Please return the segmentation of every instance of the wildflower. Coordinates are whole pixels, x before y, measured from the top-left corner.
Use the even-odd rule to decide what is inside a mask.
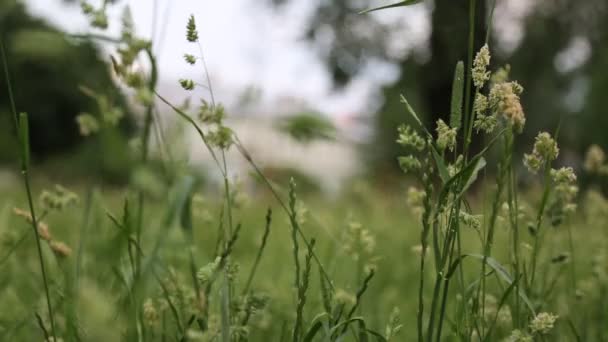
[[[482,88],[486,81],[490,79],[490,73],[487,69],[490,63],[490,52],[487,44],[480,49],[475,58],[473,63],[472,76],[473,82],[476,88]]]
[[[476,114],[481,115],[488,109],[488,98],[484,95],[480,93],[477,93],[474,102],[474,110]]]
[[[95,11],[92,15],[91,25],[96,28],[103,29],[105,29],[104,30],[108,28],[108,19],[106,13],[102,10],[97,10],[99,11]]]
[[[99,131],[100,127],[98,120],[92,115],[88,113],[81,113],[76,117],[76,121],[79,127],[80,134],[83,136],[88,136]]]
[[[419,160],[410,154],[409,156],[405,156],[399,157],[398,158],[399,165],[404,172],[406,173],[414,171],[419,170],[422,166]]]
[[[490,91],[488,102],[495,115],[501,115],[515,128],[517,132],[521,132],[526,121],[519,95],[523,92],[523,88],[517,82],[504,82],[493,85]]]
[[[553,180],[557,185],[573,183],[576,182],[577,178],[576,175],[571,167],[563,167],[557,170],[553,169],[552,169],[550,173]]]
[[[154,95],[149,89],[145,87],[142,87],[137,90],[136,94],[136,98],[141,104],[145,106],[149,106],[153,104],[154,100]]]
[[[146,299],[146,300],[143,305],[143,315],[144,321],[147,325],[152,326],[158,323],[159,318],[159,314],[151,298]]]
[[[436,127],[437,135],[437,145],[440,151],[447,149],[453,151],[456,144],[457,128],[451,128],[442,120],[440,118],[437,122],[437,129]]]
[[[39,238],[48,242],[49,242],[53,239],[48,226],[45,222],[39,221],[38,224],[38,230]],[[29,211],[26,211],[22,209],[14,207],[13,210],[13,214],[24,219],[29,223],[32,223],[33,221],[32,217]]]
[[[504,305],[499,309],[497,314],[496,317],[496,323],[502,326],[508,326],[512,321],[512,317],[510,308],[508,306]]]
[[[536,315],[533,319],[529,325],[530,328],[533,333],[537,333],[544,334],[548,333],[554,326],[555,321],[557,320],[558,316],[551,313],[543,312]]]
[[[462,168],[464,161],[463,155],[459,155],[454,163],[452,163],[447,166],[447,170],[450,177],[454,177]]]
[[[474,128],[475,128],[477,132],[482,131],[487,134],[493,132],[497,124],[497,121],[495,116],[491,115],[483,115],[479,114],[481,115],[477,115],[474,124]]]
[[[208,140],[210,145],[215,146],[222,149],[228,149],[232,145],[233,141],[233,131],[229,128],[225,126],[221,125],[214,130],[208,133]]]
[[[181,86],[184,90],[188,90],[190,91],[194,89],[195,85],[194,81],[190,79],[180,79],[179,82]]]
[[[202,104],[199,108],[199,112],[198,115],[201,122],[209,124],[213,123],[216,124],[221,124],[225,116],[225,110],[222,104],[214,105],[209,104],[208,102],[203,100]]]
[[[493,84],[503,83],[508,81],[511,68],[508,64],[503,67],[501,67],[496,71],[493,73],[489,81]]]
[[[186,336],[188,341],[197,341],[195,342],[202,341],[206,341],[205,334],[202,332],[196,329],[188,329],[186,332]]]
[[[59,241],[50,241],[49,245],[54,254],[58,257],[65,258],[65,257],[69,257],[72,253],[72,252],[71,248],[64,243]]]
[[[104,121],[105,122],[111,126],[116,126],[122,118],[124,115],[124,113],[121,108],[115,107],[111,108],[107,110],[102,112],[102,117]]]
[[[207,283],[213,279],[217,270],[218,270],[220,263],[220,257],[217,257],[214,261],[200,268],[196,275],[198,280],[203,284]]]
[[[144,83],[144,77],[142,73],[140,72],[126,72],[123,79],[127,86],[131,88],[136,89],[143,87]]]
[[[353,305],[356,301],[356,297],[352,294],[342,289],[338,288],[339,289],[336,289],[334,297],[335,301],[339,304],[348,305]]]
[[[89,15],[93,13],[95,9],[94,8],[91,4],[85,1],[81,1],[81,4],[80,2],[82,12],[86,15]]]
[[[533,342],[533,338],[531,335],[524,331],[518,330],[517,329],[512,331],[511,335],[504,340],[504,342]]]
[[[544,132],[540,132],[535,139],[535,142],[532,153],[524,155],[524,163],[531,173],[536,173],[547,163],[556,159],[559,153],[559,149],[556,142],[549,133]]]
[[[590,146],[585,155],[584,168],[587,171],[593,173],[599,173],[607,168],[604,164],[606,160],[606,156],[603,150],[599,146],[594,144]]]
[[[426,197],[426,193],[422,190],[412,186],[407,189],[407,204],[415,213],[420,214],[422,213],[424,204],[424,200]]]
[[[240,269],[240,265],[237,263],[232,261],[228,261],[225,268],[226,275],[227,279],[231,282],[235,281],[237,276]]]
[[[464,211],[461,211],[459,217],[460,215],[460,220],[466,225],[478,231],[481,227],[481,220],[482,216],[480,215],[472,215]]]
[[[575,200],[579,190],[576,184],[576,175],[571,167],[563,167],[557,170],[553,169],[550,170],[550,175],[553,182],[553,187],[554,197],[549,209],[552,219],[553,226],[560,224],[565,216],[572,213],[576,210]]]
[[[350,222],[345,233],[343,245],[343,250],[355,260],[360,260],[362,255],[371,256],[374,252],[376,244],[375,239],[368,229],[363,228],[362,224],[358,222]]]
[[[74,193],[65,188],[60,185],[55,185],[54,191],[45,190],[41,193],[40,197],[40,201],[44,207],[48,210],[61,210],[78,202],[78,196]]]
[[[196,63],[196,57],[190,54],[184,54],[184,59],[188,64],[193,65]]]
[[[39,238],[45,241],[49,242],[53,239],[52,238],[49,228],[47,224],[43,222],[39,222],[38,225],[38,230]]]
[[[187,25],[187,33],[186,37],[189,42],[197,42],[198,40],[198,32],[196,26],[195,19],[193,15],[190,15]]]
[[[425,148],[425,142],[423,138],[415,131],[409,126],[405,125],[400,125],[398,128],[398,136],[397,143],[405,147],[410,147],[416,150],[421,151]]]
[[[307,221],[309,214],[309,209],[301,200],[296,203],[296,222],[301,226],[303,226]]]
[[[248,296],[247,296],[245,305],[247,309],[247,311],[251,313],[251,314],[255,314],[262,311],[268,304],[268,302],[270,298],[266,295],[254,293]]]
[[[238,325],[240,326],[231,326],[230,329],[232,340],[237,341],[245,341],[249,339],[249,328],[246,326]]]
[[[397,335],[402,328],[403,326],[401,323],[399,318],[400,314],[400,310],[396,307],[394,307],[389,317],[389,321],[385,329],[385,336],[387,341],[390,341],[391,338]]]

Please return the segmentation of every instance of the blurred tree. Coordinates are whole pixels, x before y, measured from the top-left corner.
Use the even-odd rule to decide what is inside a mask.
[[[395,142],[395,127],[408,119],[399,101],[399,94],[404,92],[430,125],[448,113],[450,89],[453,69],[458,60],[466,61],[469,1],[438,0],[425,2],[431,9],[431,32],[427,45],[418,45],[412,54],[395,54],[394,43],[408,39],[408,23],[402,22],[397,24],[382,19],[389,16],[388,11],[408,11],[413,7],[404,7],[362,16],[357,14],[361,9],[398,1],[337,0],[333,1],[319,1],[303,36],[317,46],[321,58],[325,62],[339,88],[361,73],[370,60],[379,59],[396,64],[402,72],[396,82],[383,89],[384,104],[375,117],[376,135],[370,146],[372,153],[368,153],[375,163],[370,163],[377,172],[396,166],[394,158],[398,152]],[[501,46],[499,41],[492,38],[493,66],[499,66],[507,61],[513,65],[513,77],[526,87],[522,99],[528,120],[523,141],[528,144],[538,130],[554,131],[561,116],[563,123],[560,138],[565,153],[569,150],[579,152],[594,140],[608,147],[608,136],[604,134],[608,119],[604,112],[604,93],[608,83],[608,20],[608,3],[604,0],[590,0],[575,2],[564,0],[520,2],[528,10],[522,21],[510,23],[512,27],[500,27],[495,23],[493,33],[502,30],[522,30],[523,38],[512,47]],[[492,1],[476,0],[475,50],[479,49],[485,36],[486,20]],[[503,11],[507,2],[498,2],[499,8],[495,16],[514,15]],[[278,7],[293,0],[270,0]],[[590,49],[589,58],[585,58],[585,49]],[[580,65],[573,63],[577,58],[582,59]]]
[[[95,101],[81,92],[78,87],[83,86],[103,94],[118,106],[127,108],[125,100],[121,93],[112,80],[109,67],[99,57],[98,51],[91,42],[71,41],[61,32],[43,21],[27,14],[23,4],[15,0],[5,0],[0,3],[0,32],[7,54],[10,75],[14,92],[17,110],[28,112],[31,119],[31,146],[33,154],[38,160],[65,152],[74,150],[82,140],[75,118],[81,112],[97,113],[99,109]],[[134,126],[128,115],[121,128],[123,134],[108,132],[94,139],[94,143],[97,147],[86,147],[89,157],[85,158],[89,163],[93,157],[103,166],[116,167],[103,162],[102,156],[111,154],[116,156],[118,160],[124,159],[125,134]],[[0,81],[0,127],[0,161],[14,160],[15,142],[8,98],[8,90],[3,72]],[[90,154],[92,148],[97,149],[96,153]],[[112,145],[112,151],[106,150]]]
[[[458,60],[467,61],[469,23],[468,25],[469,10],[468,1],[435,0],[431,21],[432,30],[428,44],[418,47],[419,51],[408,53],[397,52],[393,46],[396,41],[404,40],[412,30],[407,24],[381,20],[384,11],[360,16],[358,12],[373,5],[369,0],[339,0],[335,1],[321,1],[310,21],[304,37],[319,45],[320,56],[325,62],[338,87],[343,86],[362,72],[370,60],[377,59],[396,64],[401,72],[397,81],[383,90],[385,102],[375,117],[375,136],[369,147],[372,151],[367,155],[376,171],[394,170],[399,149],[395,143],[397,125],[410,120],[399,100],[399,94],[404,93],[426,119],[428,125],[432,127],[438,118],[447,118],[449,114],[449,101],[454,68]],[[485,19],[486,6],[484,1],[478,1],[475,10],[477,19],[475,27],[475,49],[480,48],[485,39]],[[275,5],[279,6],[291,0],[272,0]],[[333,37],[329,46],[324,38],[328,35]],[[391,9],[390,11],[405,11],[410,7]]]

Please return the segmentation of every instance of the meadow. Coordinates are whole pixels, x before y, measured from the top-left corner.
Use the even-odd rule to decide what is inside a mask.
[[[340,193],[332,197],[309,191],[295,179],[273,181],[225,122],[226,111],[214,97],[211,80],[182,79],[176,86],[201,97],[202,105],[194,108],[174,104],[158,92],[156,62],[151,42],[138,38],[126,11],[119,38],[102,34],[108,25],[105,8],[82,2],[82,9],[97,33],[70,38],[102,40],[117,46],[109,65],[143,116],[142,125],[131,147],[139,160],[128,186],[113,186],[46,175],[44,167],[30,161],[28,114],[19,112],[19,103],[12,104],[14,130],[19,140],[19,170],[0,175],[0,340],[5,341],[463,341],[605,341],[608,337],[608,203],[598,184],[608,172],[605,154],[597,145],[589,149],[583,167],[575,170],[593,180],[581,191],[573,167],[558,164],[560,127],[545,127],[521,159],[513,147],[527,120],[519,97],[526,87],[509,78],[510,67],[491,65],[491,45],[475,48],[471,30],[468,61],[455,61],[449,122],[437,121],[427,129],[405,94],[401,96],[404,116],[413,124],[395,127],[395,141],[404,151],[396,162],[403,171],[402,180],[392,190],[380,189],[367,179],[354,180]],[[181,161],[163,157],[153,145],[159,103],[199,134],[201,149],[207,150],[222,180],[216,185],[206,183],[198,172]],[[99,113],[84,113],[76,118],[83,136],[96,136],[119,123],[124,110],[113,107],[104,95],[81,89],[99,105]],[[248,186],[234,179],[225,152],[236,149],[250,168]],[[202,47],[199,55],[185,54],[182,61],[207,74]],[[200,44],[194,15],[184,23],[186,41]],[[2,54],[6,76],[11,70],[3,49]],[[410,6],[418,1],[405,1],[389,7]],[[146,71],[136,66],[143,58]]]

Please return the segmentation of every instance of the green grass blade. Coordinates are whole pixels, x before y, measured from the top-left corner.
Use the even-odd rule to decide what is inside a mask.
[[[459,61],[456,66],[454,74],[453,84],[452,89],[451,106],[450,125],[453,128],[460,128],[462,123],[463,98],[464,90],[464,63],[461,61]]]
[[[516,281],[514,280],[503,265],[494,258],[478,254],[463,254],[451,264],[446,274],[446,278],[450,278],[456,270],[459,264],[467,257],[471,257],[480,260],[493,269],[500,278],[508,284],[511,285]],[[532,303],[525,293],[520,289],[518,294],[534,316],[536,314]]]
[[[414,5],[419,3],[423,1],[424,0],[406,0],[398,3],[393,4],[374,8],[369,9],[359,12],[359,14],[364,14],[380,10],[399,7]]]
[[[22,152],[21,151],[22,169],[23,171],[27,170],[30,162],[29,130],[29,126],[28,117],[27,113],[23,112],[19,114],[19,137],[21,142],[21,146]]]

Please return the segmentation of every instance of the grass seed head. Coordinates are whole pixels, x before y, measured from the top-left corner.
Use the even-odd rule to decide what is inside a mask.
[[[485,82],[490,79],[490,72],[487,70],[490,63],[491,56],[489,48],[486,43],[479,51],[476,55],[473,63],[472,76],[473,82],[476,88],[480,89],[484,87]]]

